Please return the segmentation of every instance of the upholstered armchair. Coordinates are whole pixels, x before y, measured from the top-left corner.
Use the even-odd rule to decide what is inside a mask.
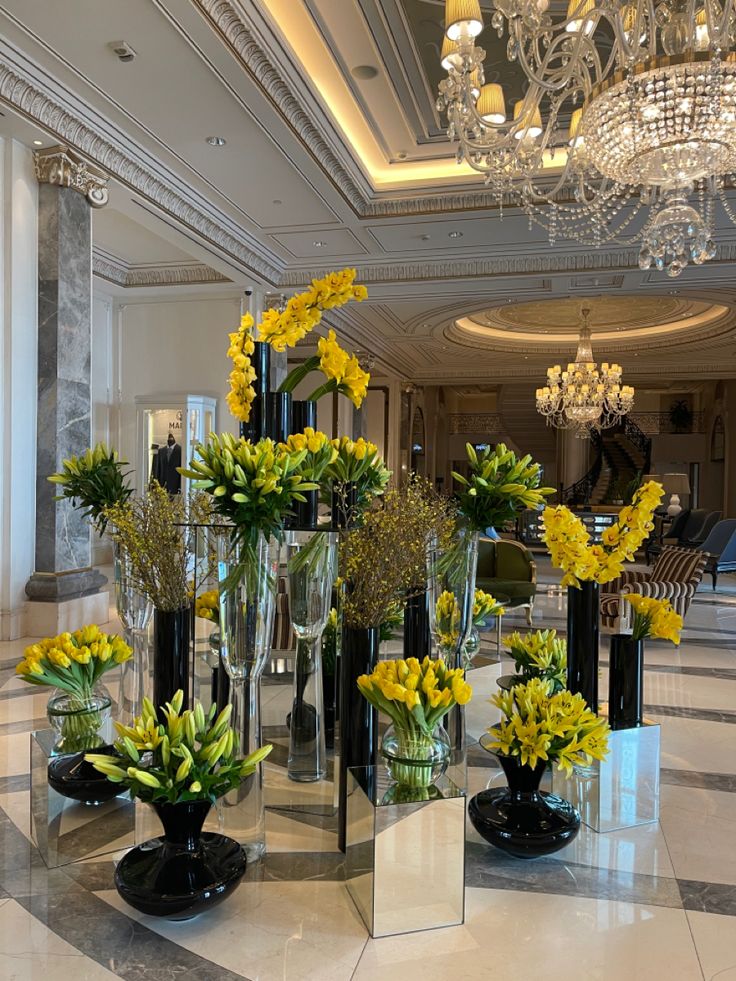
[[[716,523],[703,543],[697,546],[697,550],[707,555],[705,572],[711,575],[713,590],[717,588],[717,579],[720,572],[736,572],[736,519],[725,519]]]
[[[629,628],[631,607],[622,601],[622,595],[633,593],[653,598],[669,600],[676,612],[684,618],[697,588],[702,579],[707,559],[704,553],[696,550],[664,546],[652,568],[644,571],[626,570],[616,580],[604,585],[601,600],[601,624],[604,628],[615,631],[625,631]]]
[[[478,558],[476,578],[476,587],[501,598],[508,609],[526,607],[528,625],[532,624],[533,607],[536,594],[536,565],[529,550],[520,543],[512,540],[480,538],[478,546]]]

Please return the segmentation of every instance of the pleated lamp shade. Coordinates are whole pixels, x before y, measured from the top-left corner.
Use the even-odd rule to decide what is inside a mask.
[[[581,30],[586,34],[591,34],[595,26],[595,21],[586,17],[596,8],[595,0],[569,0],[567,10],[567,18],[575,18],[566,25],[567,32],[580,32]]]
[[[535,138],[543,132],[540,110],[536,106],[534,110],[525,117],[526,127],[515,134],[516,138],[520,139],[526,136]],[[515,121],[521,119],[524,109],[524,100],[519,100],[515,103],[513,117]]]
[[[483,29],[483,22],[479,0],[446,0],[445,13],[445,33],[450,40],[456,41],[461,37],[477,37]]]
[[[459,67],[461,59],[458,50],[458,46],[456,42],[451,40],[445,34],[443,41],[441,52],[441,66],[445,71],[449,71],[451,67]]]
[[[494,124],[501,124],[506,120],[505,103],[502,87],[496,83],[489,83],[482,86],[479,98],[476,107],[478,112],[484,120]]]
[[[582,117],[582,108],[578,108],[572,111],[569,127],[569,146],[574,147],[583,144],[584,138],[578,135],[579,130]]]

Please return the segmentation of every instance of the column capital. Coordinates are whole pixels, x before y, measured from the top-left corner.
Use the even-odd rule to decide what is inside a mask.
[[[101,169],[90,163],[74,151],[62,144],[33,152],[36,176],[39,183],[46,183],[63,187],[69,187],[84,195],[91,206],[95,208],[101,208],[107,203],[109,195],[108,186],[109,178]]]

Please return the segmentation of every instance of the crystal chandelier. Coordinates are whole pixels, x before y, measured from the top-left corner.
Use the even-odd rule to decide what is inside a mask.
[[[620,423],[633,406],[634,390],[631,386],[621,385],[622,370],[620,365],[603,362],[599,369],[593,358],[590,327],[588,321],[590,310],[583,307],[578,346],[575,361],[568,364],[566,371],[562,371],[560,364],[547,369],[547,386],[536,390],[536,408],[546,419],[548,425],[564,429],[572,429],[577,436],[585,437],[589,435],[591,429],[609,428]]]
[[[551,245],[563,237],[595,248],[605,242],[640,243],[639,267],[654,267],[676,277],[689,262],[701,264],[717,254],[712,238],[716,205],[736,224],[723,188],[733,182],[736,165],[736,0],[569,0],[565,15],[547,0],[493,0],[492,27],[500,37],[508,33],[506,57],[520,67],[527,90],[508,117],[502,86],[484,81],[484,50],[474,43],[484,27],[479,0],[446,0],[446,30],[441,59],[448,76],[441,83],[437,109],[448,113],[448,137],[459,142],[457,158],[484,175],[502,207],[506,201],[522,206],[530,221],[546,229]]]

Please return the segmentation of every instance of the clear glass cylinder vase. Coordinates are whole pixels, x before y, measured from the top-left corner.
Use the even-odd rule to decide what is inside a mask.
[[[76,753],[96,749],[106,743],[108,735],[105,731],[105,725],[110,715],[112,700],[108,689],[99,681],[93,688],[76,692],[55,689],[47,704],[47,713],[50,724],[56,733],[56,737],[53,751],[55,755]]]
[[[220,613],[220,657],[230,681],[230,702],[234,708],[231,723],[238,737],[240,755],[246,755],[261,747],[260,684],[262,675],[270,654],[273,635],[280,550],[280,542],[261,535],[233,543],[223,535],[218,539],[218,570]],[[261,766],[220,802],[220,816],[224,832],[242,844],[250,861],[259,859],[265,853],[265,822],[262,771]]]
[[[332,589],[336,574],[337,535],[330,531],[288,531],[286,539],[287,590],[291,623],[297,638],[292,706],[287,721],[290,737],[287,770],[289,779],[298,782],[315,782],[324,778],[327,769],[323,678],[322,673],[321,639],[330,613]]]
[[[473,628],[473,614],[479,533],[463,527],[456,529],[451,539],[445,542],[430,541],[427,552],[430,630],[439,654],[451,669],[464,668],[464,649]],[[464,761],[466,746],[464,708],[456,704],[446,716],[445,725],[452,747],[452,762],[456,764]]]
[[[119,701],[121,721],[130,722],[141,713],[143,696],[152,694],[152,669],[149,646],[149,625],[154,607],[146,595],[136,588],[132,575],[130,555],[118,543],[114,543],[113,550],[115,598],[117,611],[123,630],[123,636],[133,651],[133,656],[121,666]]]

